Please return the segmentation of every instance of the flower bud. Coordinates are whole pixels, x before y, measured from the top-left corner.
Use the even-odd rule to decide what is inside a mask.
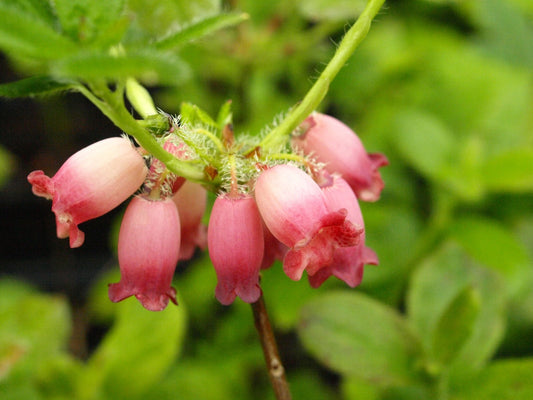
[[[292,165],[278,165],[261,173],[256,182],[255,194],[258,207],[264,222],[270,231],[277,239],[290,248],[283,260],[285,274],[294,280],[299,280],[306,269],[310,276],[332,262],[334,252],[337,247],[355,246],[362,231],[346,219],[347,211],[343,208],[328,210],[324,197],[320,188],[309,175]]]
[[[369,248],[365,246],[365,237],[363,217],[356,197],[351,189],[344,179],[333,175],[329,185],[323,186],[322,191],[324,195],[328,209],[333,210],[343,207],[347,209],[347,219],[355,225],[363,229],[359,241],[355,246],[338,248],[335,251],[332,264],[318,271],[313,275],[308,277],[312,287],[318,287],[328,278],[332,275],[344,281],[351,287],[355,287],[361,283],[363,276],[364,265],[369,264],[378,265],[378,260],[377,255]]]
[[[147,169],[143,159],[128,139],[116,137],[102,140],[91,145],[77,152],[68,159],[52,178],[45,175],[43,171],[33,171],[28,176],[28,180],[32,185],[33,194],[52,200],[52,210],[56,215],[57,237],[62,238],[70,237],[70,247],[74,248],[82,245],[84,240],[84,233],[78,229],[78,224],[105,214],[120,204],[135,192],[143,182],[147,173]]]
[[[317,113],[313,113],[303,122],[301,127],[306,131],[300,135],[293,137],[292,143],[295,148],[301,150],[306,154],[311,155],[318,161],[325,164],[326,170],[331,173],[339,173],[348,183],[358,198],[364,201],[377,201],[384,186],[384,183],[377,168],[388,165],[388,159],[381,153],[368,154],[358,136],[346,125],[340,121],[328,115]]]
[[[177,208],[170,198],[155,201],[145,197],[134,197],[128,206],[124,215],[119,232],[118,247],[118,256],[121,273],[121,279],[119,283],[109,284],[109,297],[114,303],[133,295],[139,300],[146,309],[153,311],[163,310],[167,306],[169,299],[176,304],[176,291],[171,286],[173,275],[178,261],[180,237],[180,223]]]
[[[207,192],[201,185],[190,181],[185,181],[177,193],[173,195],[172,199],[176,205],[179,213],[181,228],[180,260],[187,260],[191,258],[197,246],[201,249],[205,249],[207,242],[207,227],[202,224],[202,218],[205,212],[207,200]]]
[[[248,196],[233,197],[229,195],[221,195],[216,199],[212,210],[208,227],[208,245],[209,253],[217,275],[218,281],[215,293],[218,300],[225,305],[231,304],[237,295],[244,301],[250,303],[257,301],[261,294],[261,290],[259,286],[259,272],[263,257],[264,243],[262,223],[255,201],[252,197]]]

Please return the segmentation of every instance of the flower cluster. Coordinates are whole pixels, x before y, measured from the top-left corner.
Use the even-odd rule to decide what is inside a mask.
[[[361,282],[364,264],[378,264],[377,255],[366,246],[364,224],[358,200],[377,201],[384,186],[378,168],[388,163],[382,154],[368,154],[356,134],[339,120],[314,112],[294,131],[290,141],[290,151],[273,156],[270,150],[257,148],[253,151],[239,152],[244,147],[234,141],[232,129],[226,128],[221,133],[221,140],[213,139],[220,154],[210,155],[207,150],[197,157],[193,139],[182,136],[189,131],[175,121],[167,134],[160,138],[163,148],[181,160],[203,159],[206,178],[203,186],[171,173],[164,164],[134,146],[125,138],[106,139],[80,151],[67,160],[54,177],[49,178],[41,171],[34,171],[27,176],[35,194],[52,200],[52,211],[56,214],[57,234],[60,238],[70,237],[70,247],[79,247],[85,239],[77,224],[106,213],[137,192],[127,207],[120,229],[118,244],[118,256],[122,280],[109,286],[109,298],[115,302],[134,295],[148,310],[163,310],[170,300],[176,304],[176,290],[171,287],[174,271],[179,260],[191,259],[196,247],[207,248],[218,279],[215,296],[223,304],[231,304],[237,296],[249,303],[257,301],[261,295],[259,277],[261,269],[269,268],[276,259],[282,261],[284,271],[290,279],[300,280],[305,271],[312,287],[318,287],[332,275],[354,287]],[[205,187],[217,192],[207,229],[201,222],[206,206],[207,193]]]

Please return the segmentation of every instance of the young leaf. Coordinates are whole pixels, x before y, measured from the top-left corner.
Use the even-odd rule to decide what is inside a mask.
[[[81,53],[71,57],[63,59],[52,65],[52,70],[55,76],[85,79],[105,78],[112,81],[129,77],[133,77],[151,82],[155,81],[170,84],[178,84],[189,78],[190,71],[187,65],[178,57],[170,54],[148,50],[136,50],[117,56],[108,54],[92,52]]]
[[[316,297],[305,305],[302,311],[298,332],[303,344],[320,362],[343,375],[352,376],[380,384],[405,384],[419,381],[420,377],[417,364],[423,355],[419,340],[409,327],[406,321],[393,310],[366,296],[355,292],[331,292],[325,295]]]
[[[44,21],[36,19],[34,15],[24,12],[19,9],[0,1],[0,49],[9,54],[11,53],[18,56],[24,56],[44,60],[58,58],[73,53],[76,49],[75,44],[65,37],[55,31]]]
[[[233,117],[232,110],[232,101],[228,99],[221,107],[218,113],[217,118],[217,124],[219,127],[221,129],[228,124],[232,124]]]
[[[61,81],[48,76],[35,76],[32,77],[5,84],[0,84],[0,97],[14,98],[23,97],[30,97],[49,94],[56,92],[68,90],[72,88],[73,84],[66,81]]]
[[[178,31],[169,34],[155,42],[156,48],[164,50],[176,49],[192,41],[213,33],[217,31],[237,24],[249,18],[247,13],[236,13],[222,14],[210,17],[204,19],[189,25]]]
[[[180,114],[183,120],[188,123],[193,124],[203,124],[217,129],[218,127],[217,123],[215,122],[207,112],[201,109],[196,105],[186,102],[182,102],[180,109]]]
[[[455,358],[471,335],[480,309],[480,299],[479,292],[469,285],[464,290],[460,291],[450,303],[447,308],[442,314],[436,325],[433,337],[432,354],[436,361],[441,365],[447,365]]]

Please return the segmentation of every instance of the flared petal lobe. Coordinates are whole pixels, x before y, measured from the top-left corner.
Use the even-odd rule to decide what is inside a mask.
[[[78,229],[78,224],[103,215],[119,205],[135,192],[142,184],[147,174],[147,168],[142,157],[128,139],[116,137],[102,140],[91,145],[77,152],[67,160],[52,178],[45,175],[43,171],[33,171],[28,176],[28,180],[32,185],[33,194],[52,200],[52,210],[56,215],[57,233],[58,238],[70,237],[70,247],[78,247],[84,242],[84,234]]]
[[[364,201],[377,201],[385,184],[377,168],[388,165],[388,159],[381,153],[368,154],[358,136],[346,125],[337,119],[327,115],[318,113],[314,113],[302,123],[303,134],[293,137],[292,142],[293,146],[306,154],[311,155],[318,161],[324,163],[327,171],[331,173],[339,173],[348,183],[358,198]]]
[[[199,184],[189,181],[185,181],[176,194],[173,195],[172,199],[176,205],[179,213],[181,228],[180,260],[187,260],[192,257],[196,248],[205,249],[207,245],[207,227],[202,224],[202,218],[205,212],[207,201],[207,191]]]
[[[246,303],[252,303],[258,300],[261,294],[261,290],[259,286],[259,273],[263,257],[264,243],[262,223],[254,198],[250,196],[244,195],[237,197],[231,197],[227,195],[221,195],[215,200],[208,227],[208,245],[209,253],[217,275],[218,281],[215,293],[218,300],[225,305],[231,304],[238,295]]]
[[[378,260],[377,256],[373,250],[365,246],[365,237],[363,217],[356,197],[346,181],[338,176],[333,176],[330,184],[322,187],[322,189],[328,208],[332,210],[344,207],[347,209],[347,219],[360,228],[362,231],[359,241],[355,246],[338,248],[335,251],[332,264],[320,270],[312,276],[308,277],[312,287],[318,287],[328,278],[333,275],[347,283],[350,287],[354,287],[360,284],[363,277],[364,265],[369,264],[378,265]]]
[[[121,273],[121,281],[109,286],[109,296],[112,302],[120,301],[130,296],[135,296],[146,309],[153,311],[163,310],[168,304],[169,299],[176,304],[176,291],[171,286],[173,275],[178,261],[180,237],[180,224],[178,211],[173,201],[169,198],[154,201],[143,197],[134,197],[128,206],[121,224],[118,243],[118,256]]]
[[[256,182],[255,195],[259,210],[265,224],[271,233],[281,242],[289,248],[283,260],[284,271],[292,280],[299,280],[305,270],[312,275],[332,262],[334,252],[336,248],[353,246],[358,242],[361,230],[346,219],[347,211],[343,208],[329,210],[326,204],[325,199],[320,188],[309,175],[292,165],[278,165],[261,173]]]

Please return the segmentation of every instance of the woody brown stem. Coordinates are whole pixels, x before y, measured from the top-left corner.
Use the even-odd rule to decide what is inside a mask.
[[[291,395],[285,374],[285,371],[279,355],[277,346],[262,294],[258,301],[251,304],[253,312],[255,326],[259,335],[270,380],[277,400],[291,400]]]

